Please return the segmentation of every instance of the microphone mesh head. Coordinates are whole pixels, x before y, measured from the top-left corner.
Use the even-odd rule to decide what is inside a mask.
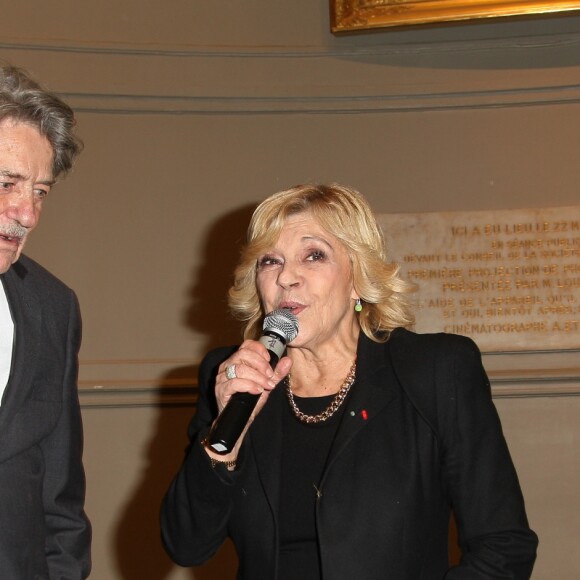
[[[285,337],[286,343],[288,343],[295,339],[298,334],[298,321],[296,316],[288,309],[278,309],[266,315],[263,325],[263,331],[273,331],[278,333]]]

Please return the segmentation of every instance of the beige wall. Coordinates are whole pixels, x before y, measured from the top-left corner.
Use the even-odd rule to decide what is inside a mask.
[[[77,290],[83,308],[84,328],[80,383],[86,434],[87,508],[94,524],[94,580],[173,579],[205,580],[233,577],[231,549],[226,548],[224,557],[193,573],[173,567],[158,547],[157,512],[161,495],[181,459],[187,422],[193,409],[196,364],[209,346],[237,340],[237,329],[226,316],[224,295],[252,205],[272,192],[303,181],[340,181],[366,193],[377,213],[577,205],[580,179],[580,15],[387,31],[335,37],[329,33],[327,1],[293,0],[144,2],[121,0],[86,3],[61,1],[15,3],[3,9],[4,21],[17,23],[3,31],[0,57],[29,69],[75,106],[86,150],[72,174],[52,195],[27,251]],[[580,364],[578,352],[547,353],[530,373],[527,355],[486,356],[498,405],[528,503],[531,522],[542,538],[535,580],[573,579],[580,568],[579,512],[574,491],[580,487],[578,464],[580,429]]]

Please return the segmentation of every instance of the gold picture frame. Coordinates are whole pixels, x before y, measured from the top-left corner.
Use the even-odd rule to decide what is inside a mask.
[[[498,0],[331,0],[331,32],[345,32],[376,28],[447,22],[498,17],[544,14],[568,11],[580,10],[580,1],[560,0],[508,0],[504,1]]]

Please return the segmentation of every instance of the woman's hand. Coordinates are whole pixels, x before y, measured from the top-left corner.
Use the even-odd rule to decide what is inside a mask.
[[[292,363],[288,357],[282,357],[273,371],[270,365],[270,356],[264,345],[257,341],[246,339],[235,353],[220,365],[216,379],[215,391],[218,408],[220,414],[233,394],[240,392],[246,392],[261,396],[252,415],[252,419],[261,410],[270,393],[281,380],[286,377],[290,370]],[[227,373],[227,368],[232,374],[232,366],[235,377]]]
[[[230,454],[219,456],[212,450],[206,446],[206,452],[214,459],[221,461],[235,462],[239,449],[247,431],[254,419],[263,407],[272,391],[281,380],[286,377],[293,363],[289,357],[281,357],[274,371],[270,365],[270,356],[265,346],[258,341],[246,340],[234,354],[223,362],[219,367],[215,385],[215,394],[219,412],[221,413],[233,395],[240,392],[244,392],[260,396],[244,429]]]

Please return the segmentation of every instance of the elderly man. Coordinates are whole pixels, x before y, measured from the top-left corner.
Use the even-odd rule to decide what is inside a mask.
[[[21,254],[25,241],[38,222],[43,204],[59,176],[66,174],[82,146],[73,133],[74,117],[72,110],[58,98],[44,90],[18,68],[0,66],[0,423],[0,577],[4,580],[69,580],[86,578],[90,570],[90,525],[84,511],[85,480],[82,462],[82,426],[76,386],[80,340],[80,317],[77,301],[73,292],[39,265]]]

